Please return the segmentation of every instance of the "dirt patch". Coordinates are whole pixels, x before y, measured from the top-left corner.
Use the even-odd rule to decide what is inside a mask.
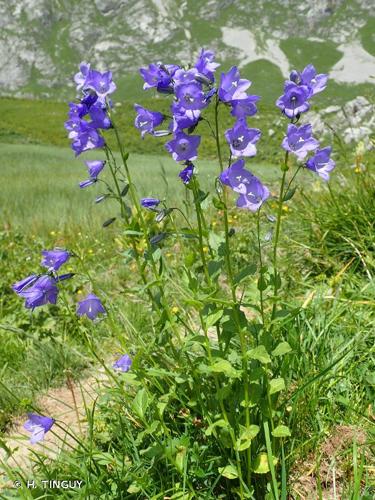
[[[322,500],[345,500],[343,493],[344,485],[347,483],[352,470],[352,448],[353,442],[357,443],[359,456],[363,452],[363,448],[366,443],[366,435],[363,429],[353,426],[337,426],[331,434],[321,444],[316,451],[310,454],[306,460],[297,462],[291,472],[290,478],[291,492],[291,498],[301,500],[316,500],[319,496],[319,484],[320,484]]]
[[[107,378],[105,372],[99,370],[96,378],[90,378],[74,383],[68,380],[66,386],[60,388],[52,389],[38,400],[38,406],[41,414],[53,417],[57,422],[46,435],[44,441],[31,445],[29,441],[30,435],[23,427],[26,417],[15,419],[8,433],[2,439],[8,449],[12,451],[10,456],[5,449],[0,449],[0,464],[11,469],[20,468],[25,472],[32,470],[32,458],[34,452],[48,457],[52,459],[57,457],[62,450],[71,448],[76,444],[73,436],[81,436],[85,434],[87,427],[87,417],[86,410],[91,408],[100,387]],[[7,487],[6,474],[3,469],[0,473],[0,489]]]

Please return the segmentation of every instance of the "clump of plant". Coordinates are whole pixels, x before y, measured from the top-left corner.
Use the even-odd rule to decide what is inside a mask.
[[[141,69],[145,90],[155,90],[171,100],[169,115],[137,105],[135,124],[142,134],[167,139],[164,146],[179,166],[179,176],[187,191],[179,206],[171,206],[155,192],[140,200],[127,162],[128,156],[110,97],[116,88],[111,72],[101,73],[83,62],[75,79],[80,97],[78,103],[70,103],[69,118],[65,125],[76,156],[95,149],[99,157],[86,162],[89,177],[79,185],[83,189],[100,186],[94,202],[102,203],[111,198],[118,202],[119,214],[110,214],[103,227],[115,224],[127,249],[120,265],[135,266],[136,271],[127,287],[137,294],[149,316],[149,331],[124,331],[124,353],[112,366],[119,374],[107,370],[114,384],[102,397],[96,413],[90,413],[90,445],[78,438],[81,456],[91,476],[86,492],[99,491],[113,497],[159,498],[160,493],[175,498],[287,498],[286,455],[291,437],[287,404],[292,375],[288,369],[288,360],[294,353],[286,340],[288,325],[299,313],[282,301],[283,275],[279,263],[279,244],[282,233],[282,207],[292,199],[297,187],[297,177],[308,169],[327,181],[335,163],[330,157],[331,148],[314,139],[311,124],[298,125],[300,116],[309,110],[311,98],[326,87],[327,75],[317,74],[312,64],[300,72],[293,70],[276,105],[288,121],[282,147],[285,159],[280,160],[280,186],[276,197],[248,168],[256,155],[261,130],[249,126],[260,97],[246,93],[252,82],[241,78],[236,66],[216,79],[217,64],[212,51],[202,50],[194,67],[157,63]],[[15,292],[25,299],[25,306],[31,309],[57,301],[62,282],[73,277],[72,273],[59,275],[59,268],[72,256],[64,248],[44,252],[45,273],[32,275],[14,285]],[[236,233],[229,224],[228,210],[235,207],[255,219],[257,257],[238,268],[232,249]],[[115,304],[99,298],[100,287],[88,275],[82,278],[88,294],[77,306],[77,314],[93,321],[106,314],[110,325],[122,320]],[[216,142],[218,171],[209,191],[201,190],[197,160],[201,139],[207,133]],[[59,422],[31,413],[26,426],[36,443]],[[257,300],[246,302],[246,291],[250,278],[257,280]],[[114,155],[103,134],[115,134],[121,157]],[[220,125],[224,112],[233,115],[233,126],[223,132]],[[104,168],[110,172],[111,183],[100,176]],[[212,107],[214,120],[210,121],[204,112]],[[215,231],[211,216],[223,222]],[[267,204],[272,198],[276,204],[276,211]]]

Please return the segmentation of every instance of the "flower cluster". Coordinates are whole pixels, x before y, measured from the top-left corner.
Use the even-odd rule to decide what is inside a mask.
[[[75,75],[74,79],[77,86],[77,91],[81,93],[80,99],[78,103],[70,102],[69,106],[68,119],[65,123],[65,127],[68,132],[68,136],[72,141],[71,146],[77,157],[82,153],[90,150],[103,148],[106,143],[100,131],[111,128],[112,124],[108,113],[111,103],[108,97],[116,90],[116,86],[112,79],[112,74],[110,71],[102,73],[96,70],[90,68],[89,64],[84,62],[80,64],[80,71]],[[98,175],[104,167],[105,161],[94,160],[96,161],[86,161],[89,175],[89,179],[80,183],[80,187],[84,188],[93,184],[98,180]]]
[[[72,254],[66,250],[56,248],[52,250],[43,250],[41,265],[47,269],[47,273],[38,275],[33,274],[13,284],[12,287],[16,294],[25,299],[25,308],[33,310],[38,307],[48,304],[56,304],[59,292],[58,283],[65,280],[73,277],[75,273],[69,273],[58,275],[57,272],[63,264],[69,260]],[[79,302],[77,306],[77,315],[80,316],[86,315],[90,320],[95,320],[99,314],[106,312],[99,298],[93,294],[89,294],[86,298]]]
[[[33,274],[17,282],[12,285],[13,290],[21,297],[25,299],[25,307],[33,310],[37,307],[42,306],[48,303],[56,304],[59,290],[57,284],[63,280],[71,278],[74,274],[70,273],[59,275],[57,273],[61,266],[68,261],[71,255],[67,250],[56,248],[53,250],[46,250],[42,251],[43,258],[41,262],[42,266],[48,269],[47,274]]]
[[[310,151],[315,153],[304,164],[305,167],[317,173],[323,180],[328,181],[330,173],[335,167],[335,162],[330,158],[331,152],[331,147],[326,147],[319,150],[319,141],[312,136],[312,127],[309,123],[298,127],[295,123],[298,121],[301,114],[309,110],[310,106],[308,99],[312,97],[317,93],[323,91],[327,85],[328,75],[322,74],[317,74],[314,66],[310,64],[304,68],[301,73],[295,70],[290,73],[290,79],[285,82],[284,89],[284,93],[275,103],[291,121],[287,129],[287,133],[282,143],[283,149],[289,153],[294,154],[298,160],[305,160]]]
[[[194,174],[193,160],[197,159],[201,136],[193,134],[201,121],[206,120],[202,115],[203,110],[208,107],[215,96],[217,106],[221,104],[229,108],[236,121],[233,127],[224,132],[230,151],[230,164],[232,158],[252,157],[256,155],[256,144],[261,135],[260,130],[248,127],[247,118],[253,116],[257,111],[256,103],[261,98],[256,95],[248,95],[247,91],[251,84],[249,80],[241,78],[238,68],[234,66],[227,72],[221,74],[219,84],[215,86],[215,72],[219,65],[214,59],[214,52],[202,49],[194,66],[190,68],[182,68],[176,65],[151,64],[146,68],[141,68],[140,73],[144,80],[144,90],[155,88],[158,92],[173,94],[174,100],[171,106],[171,120],[166,130],[155,130],[167,117],[163,114],[146,109],[139,105],[135,105],[136,113],[135,125],[140,131],[143,138],[146,133],[159,137],[164,135],[173,134],[173,138],[164,145],[176,162],[182,162],[184,168],[180,171],[179,176],[184,184],[189,184]],[[243,182],[241,196],[237,205],[252,210],[258,207],[268,198],[269,192],[256,177],[242,167],[241,174],[253,182]],[[236,191],[238,184],[233,181],[234,175],[222,175],[221,180]],[[262,192],[259,203],[255,201],[259,196],[252,191],[256,183]],[[142,202],[142,206],[149,207]]]
[[[301,73],[295,70],[291,71],[289,79],[284,83],[284,93],[276,102],[276,104],[287,117],[291,119],[299,117],[301,113],[307,112],[310,108],[308,100],[316,94],[324,90],[327,84],[328,75],[324,74],[316,74],[316,71],[312,63],[304,68]]]

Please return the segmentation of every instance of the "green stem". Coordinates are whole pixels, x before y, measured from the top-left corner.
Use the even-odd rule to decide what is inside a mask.
[[[277,269],[278,263],[277,259],[278,255],[277,253],[280,233],[281,225],[282,209],[283,203],[285,182],[288,169],[288,158],[290,152],[286,151],[284,163],[279,196],[278,203],[278,208],[276,226],[274,242],[273,255],[274,281],[274,301],[272,309],[271,317],[271,321],[275,318],[276,311],[277,305],[277,295],[279,288],[278,279],[278,274]],[[271,322],[270,330],[270,335],[274,325]]]
[[[118,200],[120,205],[121,215],[125,221],[128,226],[130,222],[124,201],[121,195],[121,192],[116,173],[112,165],[112,161],[109,157],[109,153],[115,163],[115,159],[110,149],[106,145],[105,150],[110,171],[115,185]],[[145,274],[144,268],[141,264],[136,244],[132,238],[131,243],[133,252],[136,262],[142,281],[145,286],[147,285],[147,278]],[[153,304],[157,307],[158,305],[150,289],[146,286],[146,292],[150,299]],[[113,166],[116,168],[116,165]]]
[[[110,117],[117,141],[126,175],[129,185],[129,192],[133,203],[136,209],[137,215],[141,225],[142,231],[146,238],[149,260],[151,262],[151,266],[155,279],[158,283],[158,287],[161,299],[161,304],[167,316],[170,326],[180,345],[182,345],[182,339],[179,331],[174,322],[170,308],[165,296],[165,292],[160,280],[160,276],[156,267],[156,264],[153,258],[152,246],[148,237],[147,225],[146,224],[135,189],[127,162],[127,156],[124,151],[117,127],[114,122],[109,107],[108,109],[109,117]],[[170,343],[173,350],[175,351],[172,340]]]
[[[234,306],[234,319],[239,333],[242,357],[242,367],[244,375],[244,388],[245,410],[245,417],[246,427],[249,428],[250,424],[249,393],[248,365],[246,357],[247,347],[246,339],[241,325],[238,313],[238,304],[236,296],[231,259],[229,236],[228,211],[227,206],[227,193],[225,185],[223,190],[224,206],[224,224],[226,253],[226,262],[228,279]],[[220,142],[220,136],[218,115],[219,107],[219,100],[216,96],[215,113],[215,134],[217,151],[221,173],[223,171],[223,163]],[[247,485],[250,486],[251,482],[251,449],[250,447],[246,450],[247,460]]]
[[[262,273],[263,264],[262,253],[260,235],[260,215],[261,209],[260,207],[257,213],[257,234],[258,248],[259,258],[260,272],[260,276]],[[265,327],[265,323],[264,304],[263,287],[259,287],[260,301],[261,314],[263,326],[263,328]]]
[[[199,199],[198,198],[198,189],[197,184],[195,176],[192,183],[194,196],[194,201],[196,212],[198,227],[199,250],[201,258],[205,276],[207,284],[211,287],[211,279],[209,274],[208,269],[206,258],[204,251],[203,237],[202,222],[202,213]]]
[[[229,420],[222,398],[219,394],[220,386],[217,373],[213,373],[214,378],[215,382],[216,391],[218,395],[219,404],[220,408],[223,418],[227,425],[235,452],[236,464],[238,476],[239,476],[240,484],[241,499],[244,498],[242,472],[241,465],[241,461],[239,453],[236,449],[236,440],[234,432]],[[207,329],[202,316],[202,312],[199,312],[200,322],[205,335],[206,341],[206,348],[208,356],[209,361],[209,365],[212,366],[213,362],[210,342]]]

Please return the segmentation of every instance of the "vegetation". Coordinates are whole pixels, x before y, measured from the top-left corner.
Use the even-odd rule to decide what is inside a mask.
[[[111,498],[235,498],[238,470],[233,462],[225,462],[231,442],[230,429],[217,408],[218,401],[225,399],[230,423],[242,409],[239,348],[233,332],[233,311],[230,306],[215,318],[216,306],[194,283],[194,275],[203,276],[200,247],[194,238],[181,239],[175,233],[187,233],[186,222],[177,214],[156,225],[153,213],[144,213],[149,237],[170,233],[153,249],[163,270],[162,278],[175,320],[159,316],[160,310],[148,304],[147,290],[135,279],[136,263],[130,249],[133,242],[142,257],[148,245],[144,234],[127,235],[119,220],[104,229],[101,223],[120,212],[114,200],[94,206],[92,193],[101,194],[102,185],[80,191],[76,184],[86,177],[85,170],[65,147],[64,131],[58,132],[65,115],[65,106],[46,107],[48,115],[55,109],[47,128],[40,102],[2,100],[4,116],[1,148],[4,182],[0,195],[1,205],[5,207],[1,237],[0,360],[4,366],[0,375],[0,426],[6,431],[12,416],[38,407],[38,394],[70,378],[79,379],[83,369],[95,375],[102,364],[108,378],[94,408],[87,408],[87,436],[77,435],[75,451],[65,451],[52,461],[39,453],[33,474],[39,479],[84,479],[84,487],[77,492],[36,488],[30,491],[24,486],[27,478],[22,470],[4,465],[4,477],[23,482],[20,490],[3,489],[6,498]],[[359,160],[351,149],[337,152],[336,172],[328,188],[307,171],[294,197],[282,204],[283,236],[280,242],[280,274],[284,276],[279,312],[270,344],[252,359],[251,399],[248,403],[253,418],[252,425],[262,427],[258,436],[241,435],[237,446],[257,452],[255,498],[286,498],[286,490],[297,499],[304,490],[302,461],[310,464],[317,499],[333,487],[345,498],[371,499],[372,467],[374,372],[374,187],[373,160],[368,154]],[[240,319],[250,337],[260,334],[260,311],[254,306],[264,279],[271,280],[270,274],[259,275],[256,216],[229,208],[228,215],[234,270],[240,285],[242,308]],[[186,195],[178,180],[175,163],[163,155],[160,143],[139,140],[130,123],[131,106],[124,103],[117,113],[127,122],[124,135],[130,151],[147,154],[129,156],[129,165],[139,196],[164,196],[169,204],[186,210]],[[79,277],[67,285],[63,302],[28,315],[8,286],[38,267],[39,250],[56,246],[67,248],[76,254],[69,269]],[[224,224],[222,208],[215,210],[212,192],[201,206],[208,224],[206,244],[201,248],[214,263],[222,265]],[[94,326],[71,315],[77,298],[90,287],[93,281],[109,306],[108,318]],[[274,146],[281,142],[279,134],[260,144],[254,170],[276,195],[281,159]],[[277,201],[270,201],[268,217],[262,216],[261,242],[264,252],[263,266],[271,267],[274,223],[270,221],[277,211]],[[214,144],[208,141],[203,148],[207,158],[199,163],[198,177],[201,191],[208,190],[219,167],[213,159]],[[269,363],[267,356],[272,356],[273,378],[284,382],[287,389],[274,392],[271,411],[267,406],[263,385]],[[116,375],[110,367],[118,352],[129,352],[134,359],[131,372]],[[323,454],[328,437],[352,428],[351,438],[336,443],[331,464]],[[169,328],[175,324],[186,335],[180,352],[174,353]],[[28,105],[42,116],[34,130],[26,115],[22,127],[20,117]],[[209,350],[217,364],[223,355],[230,364],[210,372],[206,357]],[[219,327],[229,349],[224,353],[214,334]],[[186,331],[179,322],[186,315],[189,323]],[[214,266],[210,267],[212,281],[219,278]],[[220,300],[227,301],[225,280]],[[133,230],[139,231],[139,218],[135,218]],[[267,110],[259,120],[260,128],[267,117]],[[266,427],[259,413],[268,416]],[[194,366],[189,365],[189,356],[194,356]],[[273,455],[279,458],[272,469]]]

